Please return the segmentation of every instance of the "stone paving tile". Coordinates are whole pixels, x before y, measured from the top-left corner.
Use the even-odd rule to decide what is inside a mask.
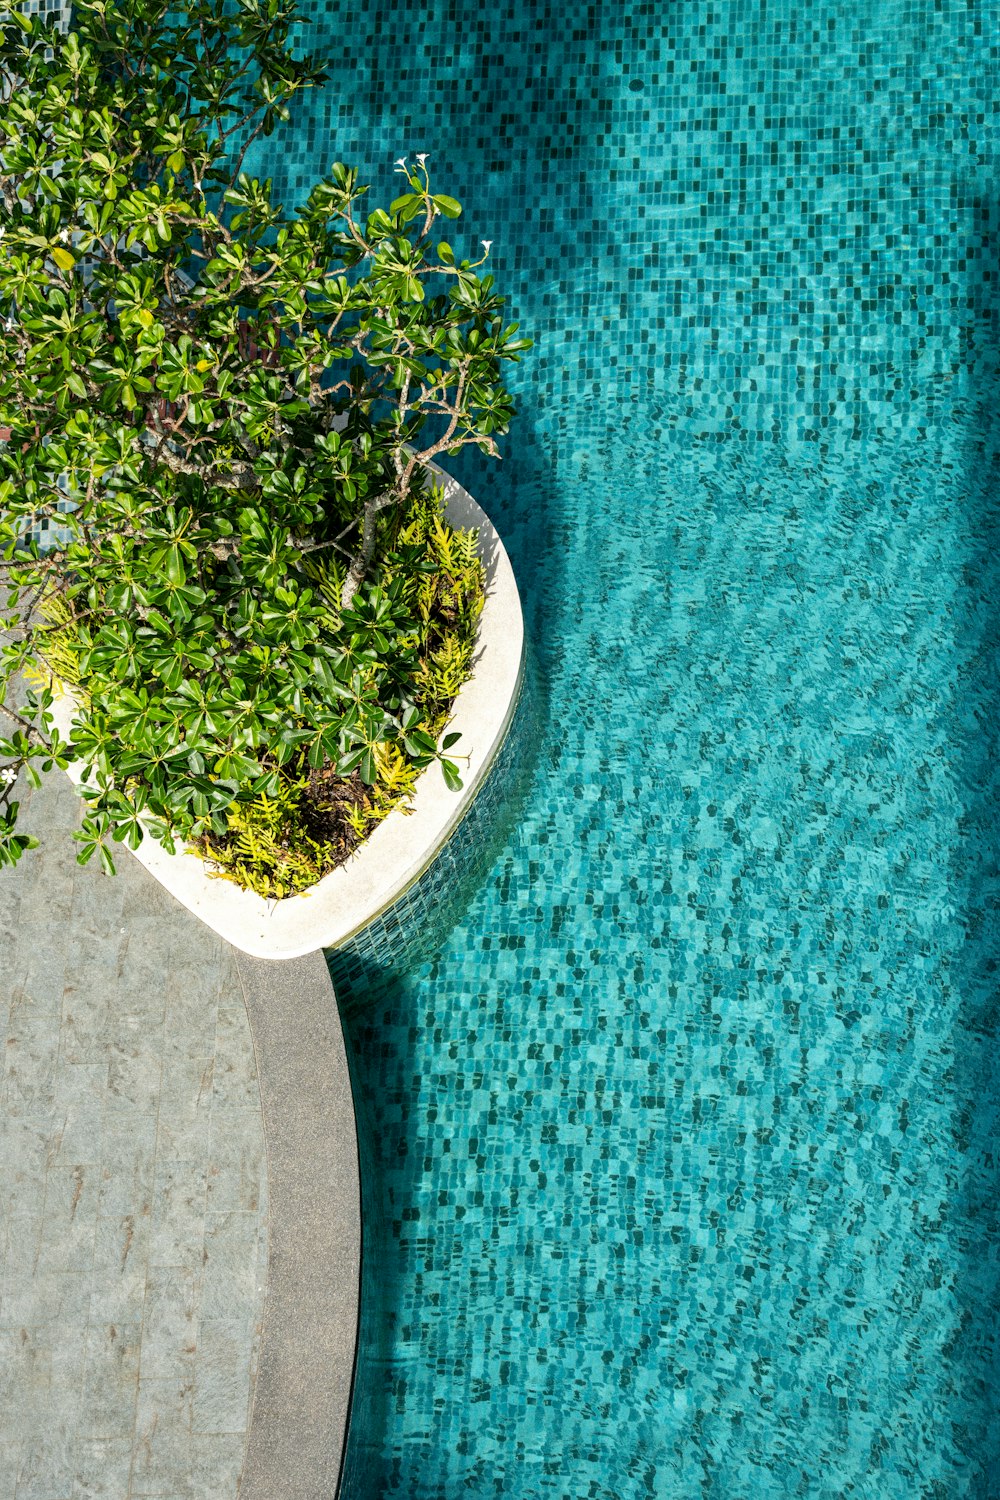
[[[0,1327],[18,1329],[31,1325],[36,1331],[44,1327],[72,1330],[79,1328],[86,1329],[90,1308],[89,1278],[77,1272],[49,1272],[4,1281],[0,1296]]]
[[[127,1213],[117,1217],[97,1217],[95,1248],[90,1297],[90,1318],[112,1322],[142,1321],[151,1228],[149,1215]]]
[[[13,1494],[13,1489],[20,1464],[21,1445],[17,1438],[0,1436],[0,1494]]]
[[[133,1451],[133,1442],[131,1428],[127,1436],[118,1438],[81,1439],[78,1447],[76,1472],[74,1477],[73,1500],[114,1500],[128,1493]]]
[[[103,1217],[145,1216],[150,1213],[155,1171],[156,1115],[137,1112],[121,1113],[116,1109],[105,1112],[103,1129],[105,1153],[101,1176],[100,1211]]]
[[[207,1182],[203,1160],[170,1160],[160,1150],[157,1156],[156,1179],[152,1203],[149,1263],[151,1267],[183,1267],[200,1273],[204,1256],[203,1247],[205,1224]],[[208,1181],[222,1169],[212,1153]],[[225,1174],[227,1181],[235,1174],[228,1170]],[[238,1180],[230,1191],[240,1188]]]
[[[33,910],[45,911],[41,900],[36,909],[25,903],[20,904],[20,925],[13,935],[5,956],[5,967],[12,982],[8,997],[12,1022],[19,1021],[32,1013],[47,1014],[50,1006],[61,1007],[66,984],[66,956],[51,940],[52,924],[28,915]],[[3,874],[4,885],[20,877],[20,868]]]
[[[135,1112],[154,1115],[158,1106],[162,1064],[162,1032],[151,1033],[141,1016],[122,1017],[107,1040],[109,1059],[106,1104],[107,1111],[123,1111],[130,1118]]]
[[[9,1217],[4,1224],[4,1285],[10,1285],[36,1276],[42,1243],[42,1207],[41,1198],[42,1188],[40,1184],[38,1196],[29,1211]]]
[[[248,1418],[247,1393],[244,1382],[239,1378],[240,1354],[252,1332],[245,1317],[234,1319],[224,1318],[204,1319],[200,1325],[198,1342],[199,1364],[198,1377],[193,1400],[192,1421],[193,1431],[208,1434],[239,1434],[245,1430]]]
[[[10,1326],[0,1329],[0,1409],[4,1414],[5,1436],[11,1439],[22,1439],[22,1423],[33,1408],[47,1397],[51,1381],[51,1351],[39,1337],[38,1330],[25,1327]]]
[[[94,985],[94,975],[83,970],[77,975],[68,974],[63,996],[60,1042],[62,1062],[78,1066],[91,1064],[108,1069],[107,1038],[113,1012],[109,985]],[[99,1096],[103,1108],[103,1088]]]
[[[118,938],[122,931],[121,922],[122,894],[117,881],[105,880],[107,890],[102,890],[96,883],[75,881],[70,916],[70,921],[75,937],[81,941],[88,937],[92,948],[95,940],[101,944],[102,962],[106,965],[112,955],[117,963],[117,945],[109,949],[108,938],[110,928]]]
[[[105,1136],[103,1112],[103,1086],[108,1068],[103,1062],[66,1064],[66,1051],[60,1048],[58,1107],[53,1117],[56,1124],[48,1143],[48,1159],[54,1165],[101,1165]]]
[[[39,1437],[23,1445],[15,1491],[15,1500],[70,1500],[74,1482],[75,1460],[73,1436],[62,1428]]]
[[[157,1126],[157,1155],[164,1160],[203,1163],[211,1126],[211,1095],[210,1088],[212,1060],[195,1060],[185,1069],[164,1069],[160,1100],[160,1111]],[[189,1081],[190,1087],[182,1087],[185,1079]]]
[[[14,1115],[8,1108],[5,1097],[0,1096],[0,1114],[4,1119],[4,1170],[0,1186],[0,1258],[6,1258],[6,1237],[3,1228],[14,1220],[36,1212],[40,1207],[45,1171],[52,1151],[53,1127],[51,1114]]]
[[[191,1468],[193,1496],[198,1497],[233,1494],[236,1490],[243,1462],[243,1439],[240,1433],[210,1434],[195,1433],[191,1441]]]
[[[219,1009],[216,1037],[215,1068],[213,1076],[213,1102],[226,1107],[259,1107],[259,1094],[253,1054],[248,1053],[243,1041],[242,1032],[246,1025],[245,1010],[228,1005]]]
[[[55,1271],[86,1271],[93,1264],[99,1191],[99,1169],[78,1164],[71,1167],[50,1165],[46,1174],[44,1207],[38,1256],[35,1265],[37,1275]]]
[[[43,910],[49,923],[65,923],[71,919],[75,882],[73,873],[58,850],[52,846],[38,849],[36,857],[29,866],[24,866],[20,876],[22,883],[21,900],[27,910]]]
[[[210,1148],[211,1162],[207,1183],[207,1208],[214,1213],[236,1210],[255,1212],[259,1209],[259,1189],[265,1174],[264,1146],[252,1134],[247,1110],[242,1108],[224,1109],[216,1108],[213,1113]]]
[[[88,1328],[82,1405],[78,1429],[81,1439],[129,1439],[133,1433],[143,1327],[140,1320],[119,1321],[93,1316]]]
[[[233,954],[172,901],[123,850],[116,879],[76,866],[69,833],[80,817],[76,796],[61,778],[22,798],[28,825],[44,842],[13,871],[0,874],[0,1435],[0,1500],[233,1500],[241,1468],[262,1311],[267,1248],[265,1155],[253,1051]]]
[[[200,1275],[186,1266],[149,1266],[147,1273],[143,1320],[140,1379],[178,1377],[193,1382],[193,1366],[196,1353],[200,1354],[198,1332],[202,1284]]]
[[[258,1215],[239,1211],[231,1211],[222,1214],[206,1213],[204,1245],[205,1262],[201,1298],[201,1311],[207,1319],[243,1314],[255,1305],[257,1292],[257,1247],[251,1237],[251,1228]]]
[[[194,1383],[189,1377],[140,1380],[135,1444],[131,1480],[131,1494],[137,1496],[194,1495],[191,1458],[191,1438]]]

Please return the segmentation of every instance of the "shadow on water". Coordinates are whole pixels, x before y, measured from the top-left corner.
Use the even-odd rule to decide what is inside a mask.
[[[446,235],[460,254],[470,254],[482,236],[494,240],[491,268],[524,332],[540,341],[526,365],[507,372],[520,409],[498,465],[469,450],[444,464],[483,506],[503,537],[520,589],[528,647],[525,690],[510,740],[512,765],[495,769],[456,836],[435,863],[436,883],[421,930],[407,933],[392,967],[360,950],[330,957],[351,1063],[361,1143],[364,1238],[362,1317],[351,1429],[341,1493],[350,1500],[368,1500],[394,1490],[386,1435],[399,1420],[405,1397],[405,1373],[399,1369],[401,1322],[413,1300],[394,1249],[399,1220],[414,1216],[425,1166],[417,1132],[384,1129],[383,1104],[404,1117],[411,1111],[416,1032],[428,1019],[417,1012],[417,987],[485,882],[509,880],[514,858],[504,849],[524,804],[544,744],[553,742],[548,682],[558,672],[564,631],[566,551],[576,518],[562,511],[557,473],[568,421],[562,402],[546,407],[538,392],[555,387],[567,359],[566,338],[585,311],[594,253],[592,226],[604,222],[594,177],[566,163],[583,160],[595,136],[605,131],[622,81],[603,53],[596,9],[584,3],[503,6],[466,20],[440,1],[417,8],[391,0],[364,14],[335,2],[306,19],[302,44],[328,58],[329,84],[304,98],[289,130],[261,144],[247,168],[274,178],[277,197],[299,203],[335,158],[351,163],[371,186],[371,206],[388,201],[399,189],[391,164],[404,152],[428,151],[436,187],[461,199],[465,212]],[[411,1046],[391,1047],[385,1016],[412,1017]],[[614,237],[603,234],[607,279],[622,280]],[[546,274],[539,275],[539,245],[545,245]],[[564,62],[571,52],[579,63],[569,75]],[[383,1153],[394,1151],[390,1173]]]
[[[356,163],[380,191],[395,159],[405,152],[428,152],[438,189],[452,192],[466,205],[466,214],[455,228],[457,248],[463,234],[493,236],[502,283],[517,279],[519,266],[536,261],[530,243],[537,235],[552,242],[552,276],[572,283],[574,267],[592,261],[594,251],[578,228],[603,220],[596,178],[566,164],[585,160],[595,138],[609,128],[621,76],[603,48],[599,7],[584,0],[502,3],[467,18],[442,0],[415,8],[405,0],[382,0],[365,17],[377,33],[377,46],[357,14],[334,4],[307,18],[302,30],[303,45],[323,56],[330,82],[299,102],[291,144],[296,161],[307,155],[316,171],[326,171],[335,154]],[[552,284],[534,289],[540,300],[557,301]],[[576,62],[571,73],[564,67],[567,54]]]
[[[953,955],[950,977],[955,1002],[953,1150],[957,1163],[950,1210],[958,1264],[956,1293],[959,1314],[955,1338],[946,1352],[961,1384],[970,1427],[955,1434],[955,1445],[971,1465],[969,1500],[998,1500],[1000,1492],[1000,1302],[1000,784],[1000,675],[998,671],[1000,578],[1000,455],[979,459],[977,544],[968,564],[967,583],[976,601],[977,648],[959,685],[960,713],[963,721],[962,814],[961,836],[952,873],[961,905],[958,912],[962,938]]]
[[[401,1316],[411,1300],[411,1287],[400,1279],[393,1247],[393,1220],[416,1204],[424,1165],[417,1149],[408,1150],[411,1172],[401,1178],[398,1159],[392,1163],[393,1188],[390,1195],[382,1153],[386,1139],[376,1130],[372,1100],[390,1095],[406,1110],[413,1063],[409,1050],[391,1052],[384,1044],[387,1015],[412,1012],[414,1029],[421,1023],[412,999],[413,975],[424,965],[431,965],[485,879],[503,870],[509,833],[516,827],[534,778],[546,699],[538,663],[529,650],[521,696],[510,733],[489,776],[462,824],[422,880],[434,883],[430,898],[417,909],[430,919],[405,931],[397,962],[389,964],[357,947],[327,954],[343,1022],[353,1084],[359,1134],[363,1211],[362,1303],[351,1421],[341,1492],[347,1500],[371,1500],[387,1491],[389,1476],[383,1473],[385,1442],[400,1394],[392,1379],[392,1358],[398,1350]]]
[[[998,343],[997,269],[1000,264],[1000,207],[981,203],[975,243],[970,258],[970,310],[974,313],[973,346],[966,355],[986,396],[969,424],[966,470],[968,536],[964,604],[971,637],[956,693],[962,809],[960,836],[950,872],[957,898],[961,939],[951,963],[950,980],[955,998],[955,1104],[951,1142],[958,1164],[950,1207],[952,1235],[959,1250],[956,1298],[959,1309],[956,1332],[947,1353],[962,1387],[970,1422],[955,1434],[955,1446],[968,1458],[968,1500],[1000,1500],[1000,1075],[1000,398],[1000,349]]]
[[[573,403],[592,398],[603,385],[611,323],[593,312],[617,309],[631,273],[620,235],[610,231],[606,181],[583,167],[598,142],[609,138],[624,85],[623,63],[605,37],[621,20],[586,0],[510,0],[467,16],[441,0],[420,7],[389,0],[361,12],[341,0],[305,12],[301,44],[324,59],[330,82],[299,99],[290,125],[253,147],[247,169],[274,179],[277,198],[300,203],[335,158],[351,163],[370,186],[369,205],[387,204],[400,189],[393,162],[404,153],[428,152],[434,186],[460,199],[464,214],[446,232],[458,255],[478,255],[481,238],[493,241],[489,267],[523,331],[538,342],[523,366],[505,371],[520,408],[499,465],[469,450],[444,462],[486,509],[502,534],[521,588],[528,631],[546,673],[551,645],[562,638],[564,554],[576,517],[561,513],[556,471],[573,425]]]

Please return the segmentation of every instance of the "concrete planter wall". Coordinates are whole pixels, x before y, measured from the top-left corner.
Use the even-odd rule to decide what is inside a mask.
[[[471,803],[507,731],[517,697],[523,658],[523,623],[517,587],[508,556],[492,523],[477,503],[454,479],[432,465],[444,487],[447,517],[454,526],[476,527],[488,582],[473,675],[459,693],[449,727],[462,735],[451,754],[458,760],[464,785],[460,792],[449,792],[437,767],[432,766],[419,778],[410,813],[392,812],[345,864],[329,874],[306,893],[271,902],[212,874],[200,858],[182,845],[174,856],[147,835],[134,855],[175,898],[236,948],[259,959],[292,959],[320,949],[338,947],[393,903],[429,865]],[[61,733],[68,733],[75,705],[68,694],[55,703],[54,714]],[[79,785],[81,766],[70,766],[70,777]]]

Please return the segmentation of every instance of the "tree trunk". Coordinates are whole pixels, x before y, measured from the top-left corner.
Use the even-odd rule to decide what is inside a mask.
[[[391,504],[394,496],[384,493],[369,500],[365,503],[360,547],[353,557],[342,587],[341,609],[349,608],[358,589],[365,578],[374,556],[377,532],[377,514]]]

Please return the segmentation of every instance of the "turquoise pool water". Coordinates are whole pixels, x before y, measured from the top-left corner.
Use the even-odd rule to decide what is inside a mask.
[[[497,272],[540,347],[518,375],[522,415],[502,467],[461,469],[509,541],[539,668],[534,774],[519,816],[429,961],[369,978],[343,999],[368,1115],[367,1300],[347,1499],[784,1500],[986,1500],[1000,1495],[997,985],[1000,320],[999,41],[995,12],[963,3],[634,5],[506,3],[482,11],[338,1],[314,12],[311,41],[333,52],[332,80],[293,137],[261,158],[291,194],[334,156],[357,162],[385,198],[401,151],[428,150],[440,185],[464,201],[467,244],[492,238]]]

